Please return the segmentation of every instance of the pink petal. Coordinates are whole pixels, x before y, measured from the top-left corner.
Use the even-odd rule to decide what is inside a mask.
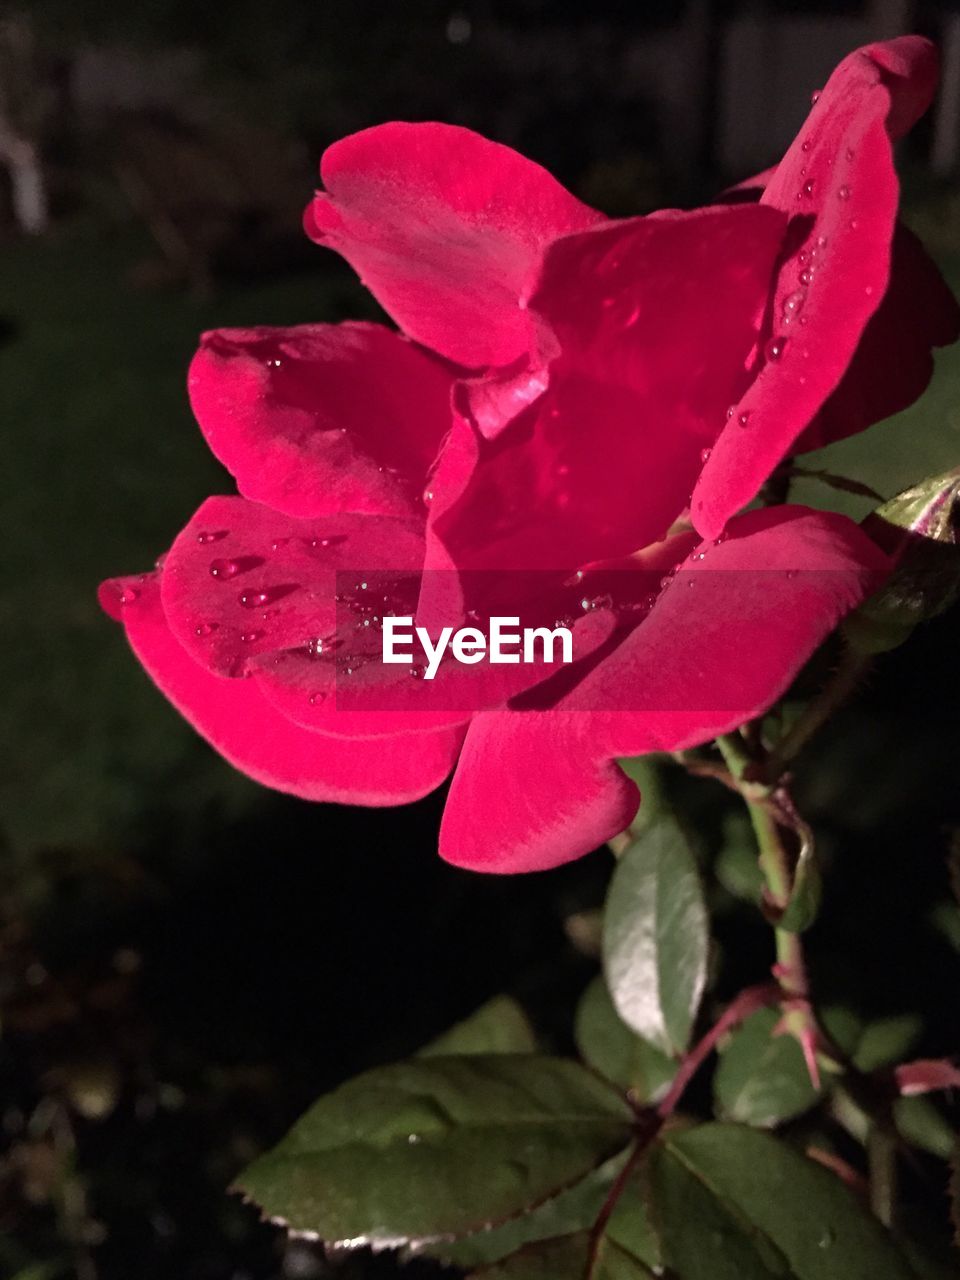
[[[367,599],[364,583],[369,575],[381,593],[389,590],[399,606],[415,605],[424,553],[422,529],[419,519],[382,516],[330,515],[314,520],[299,520],[239,497],[215,497],[204,502],[174,543],[163,565],[162,588],[164,609],[172,632],[195,661],[221,676],[243,677],[253,659],[325,640],[329,649],[338,628],[337,596]]]
[[[749,512],[733,519],[721,544],[701,543],[668,583],[654,608],[613,654],[593,670],[564,701],[564,708],[594,711],[597,728],[615,756],[693,746],[741,724],[765,710],[786,691],[797,672],[837,623],[880,585],[889,567],[888,559],[857,525],[839,515],[786,506]]]
[[[196,663],[179,643],[166,623],[157,581],[151,578],[113,580],[100,589],[105,609],[116,617],[118,610],[133,649],[156,685],[202,736],[237,769],[264,785],[311,800],[376,806],[405,803],[426,795],[443,781],[455,761],[463,733],[455,731],[419,734],[413,751],[408,737],[382,738],[372,742],[343,742],[298,727],[275,710],[264,698],[253,680],[221,680]],[[128,603],[118,605],[124,593]]]
[[[395,665],[382,662],[382,634],[379,624],[362,629],[358,638],[323,664],[302,648],[257,659],[250,665],[256,680],[270,702],[296,723],[340,737],[373,737],[467,723],[475,712],[505,704],[511,698],[556,675],[560,668],[558,653],[553,663],[546,663],[539,645],[534,663],[492,664],[488,657],[474,665],[460,664],[448,649],[432,678],[427,679],[424,657],[418,653],[411,664]],[[573,662],[579,662],[594,652],[612,636],[616,620],[612,611],[601,609],[571,620]],[[544,618],[529,616],[530,599],[519,599],[499,616],[521,616],[520,626],[546,625]],[[461,625],[460,619],[446,618],[429,626],[434,638],[440,625]],[[489,635],[489,619],[472,618],[469,624]]]
[[[701,743],[760,714],[785,692],[797,672],[845,613],[861,601],[882,579],[888,561],[857,526],[839,516],[788,507],[751,512],[732,521],[728,538],[719,545],[703,542],[666,584],[656,604],[615,650],[598,659],[580,683],[550,703],[546,684],[515,700],[511,711],[478,718],[472,723],[451,788],[441,838],[441,854],[458,865],[501,872],[541,869],[574,858],[626,827],[636,793],[613,762],[619,757],[674,750]]]
[[[637,810],[640,795],[635,785],[612,761],[596,759],[591,740],[590,717],[552,712],[523,713],[500,711],[480,715],[471,723],[447,800],[440,833],[440,854],[447,862],[477,871],[504,874],[548,869],[581,856],[628,826]]]
[[[533,346],[533,327],[523,305],[536,276],[543,249],[558,236],[590,226],[602,217],[575,199],[543,169],[510,149],[463,128],[433,123],[417,124],[396,122],[361,131],[334,144],[324,154],[320,172],[326,190],[318,193],[305,218],[308,234],[344,255],[388,312],[407,334],[448,358],[468,367],[507,365]]]
[[[190,369],[189,384],[192,406],[211,449],[236,478],[241,494],[292,516],[305,517],[354,512],[394,515],[423,514],[421,498],[426,473],[450,424],[451,372],[440,362],[390,330],[374,324],[342,324],[207,332]]]
[[[834,392],[795,445],[797,453],[807,451],[851,435],[908,407],[925,391],[933,374],[934,364],[931,348],[953,344],[960,335],[960,309],[950,289],[916,237],[900,223],[894,234],[890,284],[880,306],[869,321],[850,365]]]
[[[786,220],[778,211],[747,204],[635,219],[565,238],[549,249],[541,281],[531,303],[556,334],[562,352],[550,367],[549,388],[494,438],[458,420],[442,454],[436,478],[446,502],[431,513],[431,529],[459,568],[579,566],[592,560],[625,554],[661,538],[686,507],[703,459],[725,422],[725,409],[749,383],[748,359],[756,344]],[[458,460],[454,468],[445,455],[454,452]]]
[[[704,536],[715,537],[734,512],[749,502],[843,378],[868,323],[887,291],[898,194],[891,144],[927,107],[936,81],[936,55],[930,43],[914,36],[859,50],[840,63],[762,196],[762,203],[792,214],[792,250],[782,265],[758,375],[739,401],[697,484],[692,505],[694,522]]]

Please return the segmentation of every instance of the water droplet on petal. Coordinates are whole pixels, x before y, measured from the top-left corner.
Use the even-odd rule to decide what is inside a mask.
[[[209,571],[212,577],[224,581],[231,579],[240,573],[259,567],[265,563],[262,557],[254,556],[246,556],[233,559],[216,559],[210,562]]]
[[[807,179],[803,185],[802,192],[803,196],[808,198],[812,196],[815,184],[813,179]]]
[[[252,644],[264,637],[265,633],[263,630],[252,630],[252,631],[241,634],[240,639],[243,644]]]
[[[748,426],[750,415],[750,411],[744,411],[739,414],[738,420],[738,424],[741,428],[745,428]]]
[[[422,497],[422,500],[425,506],[430,506],[434,499],[434,492],[429,488],[424,490]]]
[[[816,105],[820,99],[821,95],[821,90],[817,90],[812,93],[811,98],[811,105]]]
[[[308,699],[309,705],[314,706],[321,705],[327,698],[329,694],[325,691],[319,691],[310,695]]]
[[[202,531],[197,534],[197,542],[202,545],[207,545],[219,541],[228,536],[228,531],[224,530],[218,531]]]
[[[784,352],[786,345],[786,339],[781,336],[774,336],[769,339],[765,345],[764,350],[764,356],[767,361],[776,361],[780,360]]]
[[[239,593],[238,602],[241,607],[248,609],[262,608],[290,593],[291,587],[285,586],[266,587],[258,589],[250,588]]]
[[[700,461],[704,464],[708,461],[711,455],[712,451],[709,447],[704,447],[700,453]]]
[[[797,289],[784,298],[782,305],[782,313],[781,320],[784,325],[790,324],[800,312],[804,303],[806,295],[803,289]]]
[[[119,589],[117,597],[121,606],[128,606],[136,602],[140,596],[139,590],[135,586],[127,585]]]
[[[801,146],[801,150],[806,153],[810,150],[812,145],[811,141],[808,139],[802,142]]]
[[[736,406],[732,405],[727,408],[725,416],[728,421],[733,417],[736,410]]]
[[[851,193],[851,189],[848,184],[844,184],[839,187],[837,194],[839,199],[843,201],[849,200]]]
[[[215,622],[205,622],[197,625],[195,629],[195,635],[201,638],[208,637],[219,629],[219,624]]]
[[[332,547],[338,546],[344,543],[348,540],[348,535],[331,535],[321,538],[302,539],[304,544],[309,550],[326,550]]]

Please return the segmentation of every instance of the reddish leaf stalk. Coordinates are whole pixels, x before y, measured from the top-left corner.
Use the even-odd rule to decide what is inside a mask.
[[[698,1069],[713,1051],[722,1037],[759,1009],[775,1004],[781,997],[781,986],[767,983],[745,989],[733,1001],[714,1025],[684,1058],[669,1090],[657,1109],[657,1114],[664,1120],[672,1114]]]
[[[949,1060],[924,1059],[896,1066],[894,1076],[899,1093],[905,1097],[921,1095],[930,1092],[960,1087],[960,1070],[955,1063]]]

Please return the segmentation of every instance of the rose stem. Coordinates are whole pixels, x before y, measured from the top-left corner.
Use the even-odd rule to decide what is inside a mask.
[[[792,882],[789,860],[783,845],[777,823],[769,805],[770,786],[750,781],[744,775],[752,762],[741,736],[734,733],[717,738],[717,745],[748,809],[759,851],[759,864],[766,887],[768,899],[775,911],[783,912],[790,901]],[[802,1049],[812,1082],[818,1087],[820,1078],[816,1052],[819,1038],[810,1003],[805,959],[800,934],[775,926],[776,964],[773,971],[781,990],[783,1014],[782,1029],[794,1036]]]

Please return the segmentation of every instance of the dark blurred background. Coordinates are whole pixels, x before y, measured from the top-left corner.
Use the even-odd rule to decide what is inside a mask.
[[[3,433],[0,617],[0,1276],[26,1280],[251,1280],[393,1273],[389,1261],[326,1262],[305,1244],[289,1244],[224,1191],[234,1174],[323,1090],[363,1067],[409,1052],[500,989],[522,997],[551,1047],[569,1048],[571,1002],[591,973],[589,910],[601,900],[610,860],[602,851],[561,872],[503,881],[452,871],[434,853],[442,798],[384,813],[311,806],[260,791],[206,750],[149,684],[94,600],[101,577],[148,568],[204,496],[231,488],[191,423],[184,374],[200,330],[218,325],[303,322],[379,314],[340,260],[305,241],[299,226],[323,147],[349,131],[388,119],[439,119],[471,126],[542,161],[585,200],[615,215],[695,202],[777,159],[836,61],[859,44],[914,29],[938,38],[944,51],[944,88],[933,111],[903,148],[906,212],[955,283],[960,279],[960,7],[944,3],[709,0],[464,0],[235,0],[225,7],[188,0],[26,0],[0,6],[0,417]],[[817,821],[828,866],[828,909],[816,935],[826,995],[853,1007],[883,991],[875,1016],[906,1020],[914,1048],[946,1053],[959,1042],[954,1004],[960,929],[948,882],[947,831],[957,820],[955,651],[960,629],[955,611],[887,658],[800,777],[808,812]],[[889,492],[960,461],[960,355],[946,352],[926,400],[873,432],[825,451],[821,464]],[[767,934],[723,887],[723,871],[713,888],[721,947],[737,953],[733,969],[754,981],[767,961]],[[722,795],[672,779],[685,805],[697,807],[707,866],[732,857]],[[795,497],[862,515],[870,503],[800,482]]]

